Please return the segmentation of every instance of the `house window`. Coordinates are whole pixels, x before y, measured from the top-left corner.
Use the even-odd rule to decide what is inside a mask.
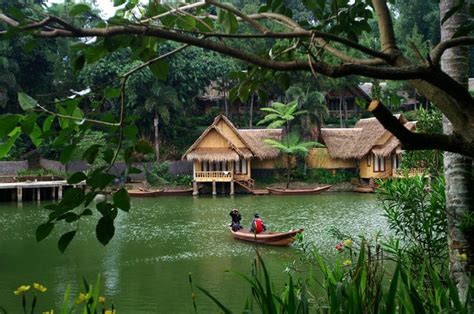
[[[371,165],[372,156],[373,155],[369,154],[367,156],[367,167],[370,167]]]
[[[384,172],[385,170],[385,158],[382,156],[380,156],[374,155],[374,172]]]
[[[208,163],[207,161],[203,161],[201,164],[201,167],[202,171],[208,171]]]
[[[241,171],[241,166],[240,168],[241,164],[239,159],[238,161],[234,161],[234,173],[240,173]]]
[[[214,171],[214,162],[209,162],[209,171]]]
[[[215,162],[215,171],[221,171],[221,162]]]
[[[241,162],[241,173],[243,174],[247,174],[247,161],[244,159],[242,159]]]
[[[395,169],[399,169],[400,165],[400,158],[398,154],[394,154],[393,156],[392,154],[392,169],[397,170]]]
[[[224,161],[222,163],[222,171],[227,171],[227,163],[228,162]]]

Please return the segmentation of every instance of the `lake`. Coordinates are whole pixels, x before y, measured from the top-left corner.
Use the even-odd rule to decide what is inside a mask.
[[[66,286],[70,285],[75,297],[82,288],[82,277],[93,283],[100,272],[103,280],[102,295],[115,305],[119,313],[189,313],[194,312],[188,275],[192,273],[193,283],[207,289],[233,310],[241,312],[250,293],[250,287],[234,273],[250,274],[252,260],[255,255],[255,245],[234,240],[227,229],[230,220],[229,213],[232,208],[239,208],[243,217],[243,225],[247,226],[257,210],[270,230],[284,231],[302,226],[305,230],[305,240],[311,242],[326,254],[333,255],[336,240],[327,232],[332,225],[346,233],[356,235],[372,235],[380,231],[384,234],[388,233],[388,226],[380,205],[374,195],[350,193],[324,193],[312,196],[279,196],[165,197],[142,199],[132,199],[132,209],[129,214],[121,213],[116,220],[116,235],[105,248],[95,238],[95,219],[91,217],[80,222],[78,234],[64,254],[58,252],[56,242],[60,234],[72,229],[69,225],[55,229],[49,238],[39,243],[34,240],[35,227],[46,220],[47,211],[34,202],[25,203],[19,208],[16,203],[0,203],[0,304],[11,313],[21,312],[21,298],[12,293],[19,285],[38,282],[48,287],[48,291],[39,296],[37,308],[39,313],[44,310],[60,307]],[[277,284],[284,284],[288,275],[283,271],[287,265],[298,258],[296,248],[257,247]],[[219,312],[208,298],[194,288],[197,296],[197,306],[200,313]]]

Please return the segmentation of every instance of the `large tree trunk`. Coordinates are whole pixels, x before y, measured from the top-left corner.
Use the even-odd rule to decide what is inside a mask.
[[[472,268],[473,264],[474,254],[473,250],[474,238],[472,232],[465,232],[460,227],[462,219],[469,213],[474,211],[474,197],[472,189],[473,180],[472,175],[472,160],[460,155],[446,152],[444,155],[444,170],[446,181],[446,207],[448,222],[448,234],[449,262],[450,274],[456,285],[461,299],[465,300],[469,285],[469,272]],[[467,47],[456,47],[446,51],[442,59],[442,68],[445,72],[467,88],[468,86],[468,51]],[[467,3],[464,7],[446,21],[441,27],[441,40],[450,39],[452,36],[468,18]],[[452,8],[460,2],[456,0],[440,0],[440,16],[443,17]],[[452,125],[444,116],[443,121],[443,127],[444,133],[452,133],[453,129]]]
[[[160,149],[159,130],[159,119],[158,114],[155,113],[154,120],[154,140],[155,146],[156,162],[159,163],[160,161]]]

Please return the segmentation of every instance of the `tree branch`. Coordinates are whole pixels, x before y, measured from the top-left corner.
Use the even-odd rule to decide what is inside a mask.
[[[372,0],[373,5],[377,16],[378,25],[380,34],[380,38],[382,47],[382,52],[390,54],[398,53],[398,48],[396,42],[392,21],[389,10],[387,6],[386,0]]]
[[[368,107],[368,111],[370,111],[384,127],[400,140],[403,149],[410,150],[443,150],[461,154],[467,156],[474,157],[474,142],[466,142],[459,136],[455,135],[416,133],[410,131],[378,100],[373,100]]]
[[[219,3],[218,1],[212,0],[205,0],[206,4],[211,4],[217,7],[225,10],[239,17],[243,20],[245,21],[253,27],[258,31],[264,34],[269,32],[269,30],[265,27],[254,20],[247,15],[238,10],[232,6],[228,4]]]
[[[458,46],[465,45],[473,45],[474,43],[474,37],[466,36],[462,36],[464,37],[459,37],[447,40],[440,42],[437,46],[433,48],[430,54],[431,60],[434,65],[438,65],[444,52],[448,49],[451,48]]]

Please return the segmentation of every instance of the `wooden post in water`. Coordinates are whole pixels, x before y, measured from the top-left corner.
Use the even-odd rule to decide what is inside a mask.
[[[230,183],[230,195],[234,195],[234,180],[231,180]]]
[[[57,187],[53,187],[52,190],[52,199],[55,200],[56,200],[57,197],[56,188]]]
[[[58,200],[62,200],[63,196],[63,187],[64,186],[60,185],[58,187]]]
[[[41,200],[41,188],[37,188],[36,191],[36,198],[37,202],[40,202]]]
[[[22,202],[22,189],[21,187],[17,187],[17,202]]]
[[[194,180],[193,183],[193,196],[194,196],[198,195],[199,191],[198,193],[197,181]]]
[[[216,194],[216,181],[212,181],[212,195],[215,196],[216,196],[217,192]]]

